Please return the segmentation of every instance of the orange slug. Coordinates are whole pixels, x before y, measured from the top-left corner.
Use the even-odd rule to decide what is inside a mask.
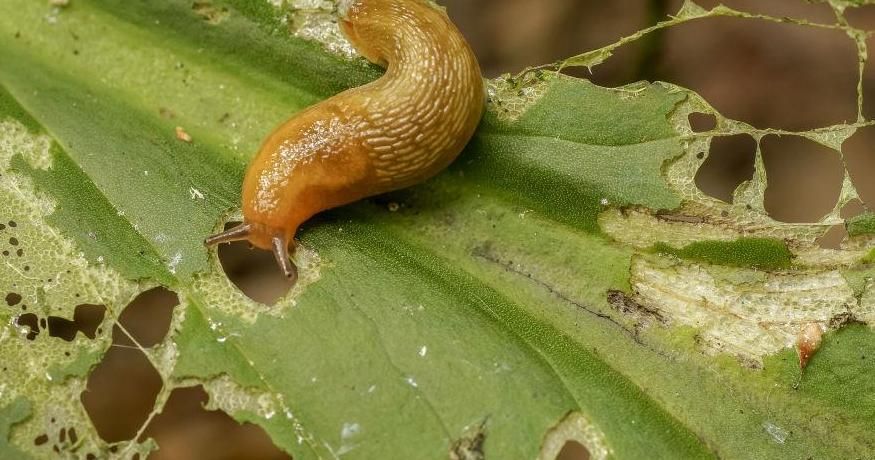
[[[484,111],[485,91],[478,63],[469,45],[444,12],[432,6],[425,0],[339,0],[340,28],[358,52],[370,61],[386,68],[385,74],[374,82],[348,90],[300,112],[269,135],[248,168],[242,188],[243,224],[207,239],[207,245],[245,239],[256,247],[273,251],[279,265],[288,278],[296,277],[296,268],[289,258],[289,249],[299,225],[317,213],[371,196],[410,186],[436,175],[456,158],[472,136]]]

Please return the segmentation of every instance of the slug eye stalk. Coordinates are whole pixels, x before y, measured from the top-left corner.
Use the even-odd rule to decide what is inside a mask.
[[[207,247],[215,245],[248,239],[251,231],[251,226],[248,224],[243,224],[226,231],[209,237],[203,242]]]
[[[297,269],[293,262],[289,259],[288,244],[284,237],[276,236],[272,240],[272,246],[274,255],[279,266],[283,273],[289,280],[296,281],[297,279]]]
[[[292,281],[296,281],[298,275],[297,268],[291,260],[289,256],[288,243],[282,236],[274,236],[271,240],[271,248],[279,267],[285,276]],[[252,228],[250,224],[242,224],[227,231],[209,237],[203,242],[207,247],[220,244],[249,239],[252,232]]]

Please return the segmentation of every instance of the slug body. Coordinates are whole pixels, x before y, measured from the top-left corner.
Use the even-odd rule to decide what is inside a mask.
[[[299,225],[317,213],[371,196],[410,186],[430,178],[446,167],[457,157],[473,134],[484,110],[485,93],[478,63],[470,47],[445,13],[420,0],[340,0],[341,28],[355,48],[371,62],[386,67],[386,74],[376,81],[344,92],[304,110],[275,130],[265,141],[246,172],[242,194],[244,224],[207,240],[208,244],[247,239],[256,247],[274,250],[277,260],[288,276],[294,276],[294,267],[288,259],[288,249]]]

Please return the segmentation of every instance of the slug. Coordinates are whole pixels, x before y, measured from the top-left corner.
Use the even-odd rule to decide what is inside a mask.
[[[374,82],[348,90],[304,110],[277,128],[264,142],[247,170],[242,189],[243,224],[205,240],[208,245],[246,239],[255,247],[272,250],[283,273],[290,278],[297,277],[297,270],[289,257],[289,245],[294,246],[294,235],[301,224],[317,213],[371,196],[407,187],[432,177],[449,165],[459,154],[472,136],[482,116],[485,104],[485,90],[478,63],[469,45],[444,12],[432,6],[425,0],[340,0],[338,7],[342,31],[359,53],[371,62],[386,68],[385,74]]]

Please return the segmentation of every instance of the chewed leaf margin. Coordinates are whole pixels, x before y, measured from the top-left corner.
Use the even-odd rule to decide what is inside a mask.
[[[239,294],[191,237],[184,248],[173,247],[154,232],[161,224],[145,230],[111,198],[117,183],[92,183],[102,165],[82,155],[71,140],[75,122],[46,115],[54,107],[21,88],[64,80],[64,88],[53,88],[58,96],[83,111],[112,108],[94,122],[98,133],[114,116],[126,123],[141,121],[152,145],[173,152],[173,159],[214,155],[222,159],[214,170],[233,179],[212,189],[200,186],[206,173],[176,178],[173,200],[198,211],[196,232],[221,223],[211,221],[233,208],[236,182],[242,171],[241,153],[258,140],[251,125],[238,130],[197,118],[226,120],[183,97],[173,120],[154,120],[137,88],[101,92],[99,85],[29,70],[52,66],[22,59],[3,76],[18,89],[14,96],[0,92],[4,139],[23,139],[2,178],[26,185],[33,205],[39,207],[34,226],[47,231],[25,241],[60,248],[63,260],[83,279],[60,281],[89,288],[86,300],[108,305],[104,331],[111,328],[119,310],[135,293],[156,282],[179,289],[184,302],[175,313],[170,340],[145,353],[165,382],[150,419],[159,411],[172,387],[202,383],[211,394],[211,406],[264,426],[279,445],[301,458],[361,453],[360,436],[371,427],[350,419],[328,427],[332,413],[319,420],[319,405],[300,396],[316,370],[296,361],[302,370],[314,372],[289,383],[262,355],[252,355],[259,343],[248,335],[254,329],[276,336],[288,335],[275,322],[310,318],[305,307],[324,302],[328,313],[339,304],[355,310],[357,303],[338,296],[358,294],[349,287],[369,281],[343,263],[381,260],[387,281],[406,280],[392,270],[391,254],[415,272],[444,265],[465,268],[433,272],[433,288],[471,287],[458,304],[479,308],[490,329],[562,377],[576,377],[558,386],[563,399],[538,418],[537,428],[573,426],[567,436],[605,451],[639,452],[629,429],[658,441],[650,449],[684,448],[702,456],[721,442],[735,450],[732,439],[721,438],[719,427],[693,424],[696,414],[675,397],[670,383],[649,383],[640,370],[654,364],[679,367],[685,377],[695,372],[683,366],[716,362],[735,391],[763,385],[764,378],[738,373],[737,363],[718,360],[730,354],[753,368],[781,358],[800,322],[814,322],[844,338],[842,327],[869,319],[875,304],[868,259],[872,244],[865,237],[855,246],[829,252],[813,244],[830,226],[844,223],[838,212],[846,202],[859,198],[848,173],[836,210],[817,223],[780,226],[765,213],[762,198],[768,183],[759,151],[754,179],[737,190],[734,204],[705,197],[692,182],[713,137],[748,133],[759,141],[766,135],[800,135],[836,150],[856,129],[873,124],[861,118],[858,122],[797,133],[757,128],[723,117],[696,94],[669,84],[636,84],[608,90],[558,73],[573,65],[593,66],[608,58],[615,47],[637,40],[647,32],[717,15],[785,23],[785,20],[720,7],[708,10],[688,1],[675,17],[618,43],[550,66],[490,81],[490,112],[468,151],[450,171],[432,183],[394,196],[415,211],[381,215],[373,202],[334,214],[305,234],[301,258],[310,282],[268,310]],[[188,10],[190,5],[151,3],[130,9],[113,0],[82,7],[106,22],[108,16],[163,32],[169,25],[171,40],[205,39],[228,66],[247,63],[248,83],[303,82],[280,104],[264,93],[240,112],[277,114],[377,76],[378,72],[359,61],[340,62],[301,40],[286,41],[278,28],[309,39],[327,37],[344,52],[326,11],[295,23],[299,10],[275,9],[266,2],[215,2],[219,15]],[[427,346],[417,343],[411,357],[384,323],[398,317],[363,310],[332,316],[375,333],[392,375],[417,368],[420,376],[404,375],[392,387],[396,393],[411,392],[410,405],[435,414],[432,427],[441,428],[441,413],[422,399],[429,373],[411,363],[439,355],[439,340]],[[79,394],[85,373],[108,345],[106,332],[93,343],[73,342],[71,357],[52,360],[46,380],[23,391],[39,395]],[[64,419],[87,425],[88,419],[74,405],[33,406],[29,421],[19,401],[0,405],[0,435],[10,425],[16,445],[38,456],[32,437],[63,411]],[[643,407],[652,416],[634,429],[605,414],[612,399],[587,398],[605,389],[592,384],[593,375],[603,375],[624,389],[615,412]],[[700,279],[717,310],[709,319],[733,317],[713,329],[682,313],[702,310],[701,303],[664,294]],[[496,443],[510,424],[471,416],[464,429],[446,429],[446,437],[463,439],[483,423],[486,449],[514,449]],[[782,306],[765,328],[756,307],[734,310],[739,291]],[[854,413],[846,441],[821,448],[854,453],[867,443],[858,425],[868,414]],[[185,79],[220,84],[197,70],[210,67],[194,57],[200,52],[184,45],[176,58],[191,68]],[[799,422],[787,414],[779,414],[755,426],[783,444],[789,432],[780,426]],[[256,24],[271,31],[255,34],[260,52],[241,56],[222,34],[245,40]],[[92,432],[61,449],[78,454],[109,449]],[[68,317],[74,305],[66,299],[46,300],[35,279],[27,301],[47,310],[61,303]],[[714,113],[718,125],[711,132],[692,133],[687,116],[694,112]],[[848,404],[814,385],[808,397],[815,412],[823,404]],[[193,124],[195,145],[174,144],[173,123]],[[844,30],[857,44],[865,63],[860,31],[839,23],[827,26],[789,19],[799,25]],[[421,249],[465,226],[471,231],[442,244],[440,255],[431,257]],[[819,310],[810,312],[795,293],[825,292]],[[793,396],[779,392],[766,400],[785,411],[797,410]],[[283,61],[271,56],[298,53],[307,58],[290,76]],[[133,442],[115,446],[122,454],[145,453],[155,446]],[[29,115],[15,101],[24,101],[65,145],[47,135],[42,124]],[[748,415],[727,414],[725,424],[750,429]],[[847,222],[852,238],[866,235],[865,218]],[[549,260],[550,242],[571,268],[539,262]],[[319,66],[340,70],[332,78],[315,78]],[[801,427],[805,433],[824,434],[816,420]],[[215,132],[243,133],[240,140],[211,137]],[[447,333],[437,322],[419,336]],[[763,401],[755,394],[741,404],[749,410]],[[615,133],[639,133],[636,146]],[[750,257],[725,257],[726,248],[749,253]],[[582,262],[596,253],[607,268]],[[491,235],[487,225],[506,227],[514,239],[498,231]],[[166,79],[165,92],[186,90]],[[839,14],[846,5],[858,2],[830,2]],[[295,349],[322,350],[315,341]],[[767,376],[780,381],[794,370]],[[520,449],[536,452],[530,438]],[[629,117],[629,113],[658,114],[654,117]],[[605,114],[578,118],[579,111]],[[188,27],[191,18],[204,22],[199,27]],[[524,152],[547,152],[535,160]],[[212,359],[198,359],[198,353],[211,352]],[[502,299],[507,291],[523,300]],[[29,157],[21,151],[41,146]]]

